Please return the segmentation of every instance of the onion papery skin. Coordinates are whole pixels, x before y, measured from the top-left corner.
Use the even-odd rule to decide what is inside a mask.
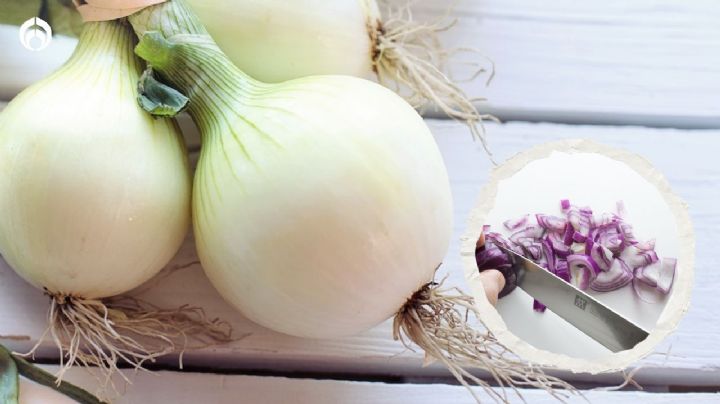
[[[184,146],[178,129],[172,121],[153,118],[138,107],[134,92],[141,68],[133,54],[133,36],[128,27],[115,22],[87,23],[78,46],[70,60],[56,72],[25,90],[9,104],[0,117],[0,250],[7,261],[23,278],[52,295],[99,298],[115,295],[136,287],[157,273],[175,254],[186,234],[190,221],[190,177]]]
[[[372,76],[374,44],[371,37],[379,27],[379,12],[375,0],[246,0],[242,1],[226,0],[188,0],[190,5],[224,53],[245,73],[263,82],[279,82],[312,75],[339,74],[368,78]]]
[[[330,338],[358,334],[393,316],[413,294],[431,280],[447,251],[452,229],[452,201],[446,168],[428,126],[413,108],[393,92],[371,81],[345,76],[315,76],[274,84],[259,83],[240,71],[219,50],[180,1],[172,1],[141,12],[129,19],[142,39],[136,52],[151,63],[165,81],[190,96],[189,111],[203,135],[203,146],[194,181],[193,220],[198,253],[207,276],[223,297],[250,319],[273,330],[301,337]]]

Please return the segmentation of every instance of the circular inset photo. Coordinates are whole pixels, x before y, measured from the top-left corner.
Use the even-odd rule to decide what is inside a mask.
[[[688,307],[693,276],[694,236],[686,206],[671,190],[666,180],[649,162],[634,154],[585,140],[568,140],[541,145],[513,157],[495,169],[470,217],[468,229],[463,238],[461,251],[468,279],[484,322],[500,341],[521,357],[534,363],[580,372],[600,373],[622,369],[649,353],[673,330]],[[506,284],[495,307],[487,300],[479,273],[495,268],[505,276]]]

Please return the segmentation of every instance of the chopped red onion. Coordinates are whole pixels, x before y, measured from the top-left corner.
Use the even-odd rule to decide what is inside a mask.
[[[528,223],[529,215],[503,222],[504,226],[513,233],[507,238],[500,234],[489,231],[490,226],[484,226],[483,230],[490,247],[476,249],[476,260],[480,271],[492,268],[500,270],[506,278],[506,286],[501,293],[500,298],[515,288],[516,275],[512,269],[510,258],[496,246],[501,246],[531,259],[567,282],[576,284],[582,290],[589,288],[598,292],[608,292],[623,287],[632,281],[635,292],[642,300],[649,302],[641,293],[641,289],[648,289],[659,295],[667,295],[672,287],[678,261],[672,257],[659,260],[655,248],[655,239],[640,241],[636,239],[631,225],[625,221],[626,215],[625,207],[622,201],[617,202],[617,213],[605,213],[594,216],[590,207],[578,207],[571,204],[569,200],[565,199],[559,202],[566,218],[540,213],[535,215],[536,224]],[[532,308],[541,312],[545,310],[545,305],[535,300]]]

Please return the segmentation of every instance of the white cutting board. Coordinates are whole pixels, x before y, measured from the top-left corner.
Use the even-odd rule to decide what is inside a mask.
[[[511,234],[501,225],[505,220],[519,217],[525,214],[543,213],[563,216],[560,209],[560,199],[569,199],[572,204],[591,207],[594,213],[616,212],[616,201],[623,200],[627,213],[626,220],[633,225],[636,237],[640,240],[651,238],[657,239],[656,248],[659,257],[679,257],[678,229],[672,212],[657,188],[624,163],[597,153],[571,153],[554,151],[547,157],[532,161],[512,176],[499,182],[494,205],[487,215],[485,223],[492,226],[491,230],[505,234]],[[532,310],[532,297],[517,287],[512,293],[499,300],[496,308],[506,324],[509,331],[536,348],[580,358],[591,359],[607,356],[610,351],[549,310],[539,314]],[[637,298],[631,284],[612,292],[587,292],[607,305],[648,330],[652,330],[665,307],[666,299],[654,304],[647,303]]]

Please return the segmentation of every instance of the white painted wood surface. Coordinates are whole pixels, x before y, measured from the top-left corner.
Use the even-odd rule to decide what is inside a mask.
[[[482,79],[463,86],[469,94],[490,99],[480,107],[505,119],[575,123],[629,124],[689,128],[720,128],[720,3],[710,0],[652,0],[588,2],[561,0],[534,2],[526,0],[459,0],[454,9],[459,24],[442,37],[449,46],[472,46],[494,61],[497,75],[486,89]],[[720,130],[685,130],[545,124],[512,123],[488,126],[490,143],[499,161],[536,143],[570,137],[586,137],[642,154],[663,171],[677,193],[689,203],[697,237],[696,282],[691,308],[676,332],[657,349],[669,355],[656,355],[643,360],[635,379],[648,386],[720,386],[720,324],[716,315],[720,300],[720,273],[717,269],[720,220],[720,163],[716,160],[720,145]],[[263,371],[280,374],[299,372],[315,377],[403,377],[423,382],[428,377],[449,376],[439,365],[423,368],[421,354],[405,350],[392,339],[389,321],[359,336],[338,340],[305,340],[276,334],[249,322],[223,303],[196,265],[178,271],[142,297],[167,307],[190,302],[205,307],[210,314],[231,320],[237,335],[249,333],[247,337],[229,346],[188,353],[185,357],[185,368],[202,370]],[[455,403],[472,402],[464,388],[444,385],[389,384],[245,376],[163,372],[158,375],[141,374],[121,403],[165,402],[249,402],[253,403],[292,402],[394,403],[399,402]],[[449,273],[448,284],[464,287],[457,240],[465,228],[465,217],[473,205],[490,167],[479,145],[471,141],[464,127],[451,122],[429,120],[448,165],[455,199],[455,235],[442,274]],[[0,336],[0,342],[18,350],[27,350],[44,331],[46,297],[23,282],[2,262],[0,266]],[[69,42],[62,42],[62,49],[29,59],[0,45],[0,99],[7,99],[59,63],[69,52]],[[719,402],[719,396],[708,394],[654,394],[621,392],[590,393],[591,402]],[[448,6],[446,0],[422,0],[412,4],[418,20],[433,19]],[[573,382],[618,383],[619,375],[594,376],[561,374]],[[196,259],[190,239],[169,266],[180,266]],[[550,402],[543,392],[531,391],[524,393],[529,402]],[[70,378],[89,387],[93,384],[86,374],[75,370]],[[47,343],[38,356],[51,361],[58,355]],[[175,369],[175,357],[162,360],[162,367]],[[14,41],[12,28],[1,32]]]
[[[134,377],[133,385],[128,388],[126,393],[116,404],[172,403],[177,404],[211,403],[216,404],[265,404],[288,403],[338,404],[398,404],[428,402],[435,404],[470,404],[474,402],[464,387],[438,384],[394,384],[268,377],[168,372],[159,372],[155,374],[140,373]],[[707,403],[720,401],[720,394],[710,393],[675,394],[665,393],[588,391],[584,393],[589,402],[596,403],[612,402],[619,404],[630,404],[640,402],[663,403]],[[44,394],[55,396],[54,392],[45,387],[23,382],[20,392],[21,404],[31,404],[23,400],[30,400]],[[528,403],[558,403],[543,391],[531,390],[520,390],[522,395]],[[93,389],[94,379],[85,372],[74,370],[68,373],[68,379],[87,389]],[[492,402],[489,396],[478,389],[479,395],[484,402]],[[508,394],[511,403],[522,402],[516,395]],[[570,403],[587,403],[576,396]],[[54,371],[54,367],[45,367],[49,371]],[[46,400],[35,404],[49,404]],[[58,404],[72,404],[63,402]]]
[[[624,124],[679,127],[720,127],[720,23],[720,3],[710,0],[677,1],[673,0],[611,0],[590,2],[567,0],[530,1],[526,0],[460,0],[455,3],[442,0],[416,1],[413,5],[418,20],[431,19],[440,14],[451,4],[457,3],[452,13],[460,22],[445,34],[446,45],[472,47],[495,62],[496,76],[487,89],[481,79],[464,87],[470,95],[488,97],[488,110],[505,120],[553,121],[558,122]],[[402,4],[404,0],[393,0],[393,4]]]
[[[720,273],[714,269],[717,256],[712,247],[718,243],[717,228],[720,223],[720,211],[716,205],[720,197],[720,169],[715,155],[720,148],[720,131],[687,131],[679,130],[512,123],[488,126],[491,142],[499,160],[537,143],[568,137],[585,137],[643,154],[666,174],[677,193],[689,203],[698,241],[696,274],[697,288],[694,293],[693,306],[675,334],[657,349],[662,352],[670,350],[668,357],[655,356],[642,361],[643,368],[636,379],[648,384],[720,385],[720,351],[716,343],[720,328],[715,314],[720,298],[716,291]],[[250,369],[387,375],[448,376],[442,367],[421,368],[421,354],[405,350],[391,338],[391,324],[387,322],[359,336],[336,340],[305,340],[277,334],[253,324],[238,314],[223,302],[205,279],[198,265],[196,265],[176,272],[142,297],[163,306],[175,306],[188,303],[204,306],[210,315],[224,318],[232,322],[237,334],[251,334],[228,347],[220,347],[185,354],[185,366],[209,367],[242,370]],[[465,220],[487,175],[490,165],[478,144],[472,142],[461,125],[444,121],[430,122],[449,169],[455,202],[455,236],[440,276],[449,274],[448,284],[465,287],[460,264],[457,239],[465,228]],[[0,270],[0,307],[11,308],[0,320],[0,329],[4,335],[28,336],[28,340],[3,340],[17,350],[27,350],[44,331],[46,299],[40,292],[25,284],[5,265]],[[170,265],[177,266],[196,260],[192,244],[190,240]],[[618,382],[619,376],[591,377],[584,375],[565,375],[574,380],[600,382]],[[44,358],[54,358],[57,352],[49,348],[40,352]],[[165,359],[166,364],[174,363],[172,359]]]
[[[540,2],[525,0],[421,0],[411,4],[418,21],[433,21],[455,3],[451,16],[458,18],[458,24],[443,36],[446,45],[475,48],[495,63],[496,75],[489,87],[485,87],[486,76],[461,86],[472,96],[486,97],[489,101],[480,105],[483,110],[494,113],[504,120],[518,120],[684,127],[720,127],[720,23],[720,3],[712,0],[653,0],[582,2],[567,0],[551,0]],[[0,27],[0,48],[4,50],[0,63],[0,98],[8,99],[21,88],[57,67],[70,54],[72,40],[59,39],[43,52],[29,52],[19,46],[15,27]],[[479,55],[460,55],[459,60],[479,61],[488,66]],[[390,0],[391,5],[405,4],[407,0]],[[467,70],[459,68],[457,77],[465,77]]]

